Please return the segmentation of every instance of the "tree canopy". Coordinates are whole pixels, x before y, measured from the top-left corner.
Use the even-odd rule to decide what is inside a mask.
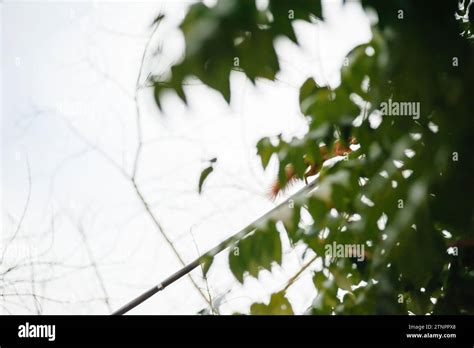
[[[310,163],[321,164],[325,159],[320,150],[323,144],[331,151],[338,141],[349,145],[349,139],[356,139],[358,146],[341,161],[320,170],[318,187],[303,201],[298,201],[292,209],[292,218],[281,221],[274,219],[237,243],[239,254],[229,253],[229,268],[241,283],[246,275],[257,277],[261,269],[271,270],[273,263],[281,263],[282,255],[280,233],[282,225],[292,244],[303,244],[323,261],[323,270],[312,275],[318,293],[307,313],[316,314],[457,314],[474,313],[474,228],[473,199],[474,195],[472,145],[474,100],[471,89],[474,84],[474,56],[468,0],[458,1],[362,0],[364,10],[374,9],[379,19],[372,27],[371,41],[352,49],[341,71],[341,83],[334,89],[310,78],[300,87],[299,104],[309,126],[305,136],[288,140],[281,137],[261,139],[255,147],[263,167],[275,156],[279,161],[279,182],[283,186],[288,179],[288,165],[302,178]],[[274,47],[275,38],[282,36],[298,44],[292,22],[300,20],[312,23],[324,20],[320,0],[270,0],[264,9],[252,0],[221,0],[211,7],[199,2],[191,6],[180,26],[185,40],[185,52],[181,61],[172,66],[166,78],[151,77],[158,108],[164,91],[173,91],[186,103],[185,80],[196,78],[217,91],[229,102],[231,98],[230,75],[234,70],[243,73],[253,82],[259,79],[275,80],[280,70],[279,60]],[[270,303],[254,303],[249,311],[253,314],[293,314],[292,308],[283,291],[271,295]],[[325,245],[340,244],[364,245],[364,258],[326,258]],[[300,221],[304,210],[312,217],[311,224]],[[404,113],[398,108],[419,107],[418,113]],[[338,288],[346,291],[342,298],[337,296]]]

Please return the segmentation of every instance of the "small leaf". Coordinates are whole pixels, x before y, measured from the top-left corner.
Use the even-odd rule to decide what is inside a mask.
[[[300,103],[301,103],[318,89],[319,87],[313,78],[308,78],[303,84],[300,88],[300,94],[299,99]]]
[[[231,250],[229,254],[229,267],[231,271],[236,278],[240,283],[243,283],[244,279],[244,275],[245,269],[241,262],[241,260],[238,254],[237,254]]]
[[[260,157],[262,165],[264,169],[266,168],[270,160],[270,159],[274,152],[274,149],[269,139],[267,138],[262,138],[257,144],[257,152]]]
[[[201,266],[202,264],[202,271],[205,278],[214,260],[214,256],[209,255],[205,255],[202,260]]]
[[[166,16],[164,14],[160,14],[153,20],[152,25],[153,25],[158,23],[162,21],[161,20]]]
[[[200,312],[199,310],[197,314],[200,315],[209,315],[211,314],[209,308],[204,308],[200,310]]]
[[[285,296],[284,292],[280,292],[272,294],[269,304],[267,305],[263,303],[254,303],[251,307],[250,314],[255,315],[294,315],[291,304]]]
[[[154,99],[157,106],[160,111],[162,111],[161,99],[159,98],[161,97],[160,95],[162,91],[162,87],[157,83],[155,83],[154,86]]]
[[[203,185],[206,179],[213,171],[213,166],[211,165],[203,170],[201,173],[199,181],[198,190],[199,194],[201,194]]]
[[[246,237],[238,241],[235,248],[229,252],[229,265],[232,272],[237,279],[242,283],[246,272],[251,276],[257,278],[261,269],[265,269],[271,272],[271,268],[273,261],[281,265],[282,259],[282,249],[280,235],[276,227],[274,222],[270,222],[264,229],[258,229]]]

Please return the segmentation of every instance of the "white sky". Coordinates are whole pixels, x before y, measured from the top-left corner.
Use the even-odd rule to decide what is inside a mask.
[[[151,222],[129,183],[103,154],[130,172],[136,148],[136,120],[133,96],[141,56],[150,33],[150,24],[161,9],[167,17],[151,45],[162,45],[162,54],[145,59],[145,73],[167,67],[183,50],[183,40],[176,26],[184,15],[189,2],[179,1],[129,2],[22,2],[7,1],[1,4],[2,76],[2,241],[6,241],[15,233],[28,196],[28,163],[31,177],[31,197],[15,244],[0,271],[16,260],[25,246],[37,254],[50,244],[54,247],[36,260],[62,262],[67,266],[43,267],[18,273],[18,278],[55,279],[36,284],[35,291],[46,298],[38,300],[44,314],[104,314],[109,312],[102,300],[87,301],[103,297],[103,291],[92,268],[76,269],[71,266],[88,264],[88,251],[78,230],[81,225],[88,241],[89,251],[97,261],[112,308],[116,308],[179,269],[180,265]],[[263,173],[254,146],[260,137],[282,133],[288,136],[303,134],[307,127],[298,108],[298,87],[311,75],[321,83],[337,84],[343,57],[354,45],[367,41],[370,36],[368,21],[357,2],[340,9],[339,1],[325,1],[326,22],[318,25],[297,22],[295,28],[302,44],[300,48],[285,40],[278,40],[277,45],[283,68],[277,83],[260,81],[255,89],[241,74],[232,75],[232,106],[227,106],[218,94],[201,85],[189,87],[189,108],[172,96],[164,100],[165,115],[157,112],[150,90],[140,92],[144,146],[138,170],[138,183],[163,227],[187,263],[218,243],[269,210],[275,204],[264,197],[275,175],[276,163]],[[249,303],[268,300],[269,293],[281,289],[302,264],[296,253],[286,247],[283,267],[275,266],[273,272],[262,271],[259,281],[249,277],[243,287],[238,284],[226,266],[227,254],[219,256],[209,274],[208,284],[213,298],[226,293],[221,312],[246,311]],[[192,314],[206,306],[188,280],[182,279],[134,310],[136,314]],[[302,313],[315,295],[310,285],[311,277],[308,271],[287,293],[296,312]],[[197,195],[197,182],[201,171],[211,157],[218,157],[216,171],[209,177],[202,195]],[[0,308],[5,313],[27,313],[32,306],[30,297],[24,295]],[[17,293],[31,292],[31,282],[22,282]],[[200,285],[204,286],[198,269],[192,273]],[[12,284],[0,284],[6,294],[12,290]]]

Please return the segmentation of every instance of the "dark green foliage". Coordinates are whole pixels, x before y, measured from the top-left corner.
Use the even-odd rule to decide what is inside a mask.
[[[345,142],[351,136],[356,138],[360,148],[332,167],[320,170],[320,186],[310,198],[294,207],[292,219],[285,219],[284,226],[292,243],[302,243],[322,258],[325,271],[314,274],[314,283],[319,293],[308,312],[315,314],[387,314],[426,313],[447,314],[474,313],[474,242],[474,187],[473,183],[474,163],[471,151],[474,128],[472,87],[474,83],[474,49],[471,30],[472,14],[467,9],[468,0],[459,8],[457,1],[393,1],[363,0],[363,6],[374,8],[380,19],[372,29],[373,37],[370,42],[355,48],[347,56],[348,64],[341,69],[341,85],[334,89],[319,85],[310,78],[300,88],[300,111],[308,120],[309,130],[303,137],[290,140],[264,138],[257,143],[257,152],[265,169],[273,155],[279,162],[279,178],[282,185],[287,181],[285,169],[290,163],[300,177],[308,167],[305,158],[317,163],[323,162],[318,146],[323,142],[330,149],[338,138]],[[155,95],[159,104],[162,88],[173,89],[184,101],[183,81],[192,75],[219,92],[230,101],[229,76],[232,70],[242,71],[251,80],[262,78],[273,80],[280,68],[273,44],[274,37],[283,36],[296,42],[292,21],[297,19],[311,21],[322,18],[320,1],[271,1],[267,9],[258,11],[254,1],[222,0],[213,9],[197,3],[191,7],[181,26],[186,40],[186,52],[182,62],[173,67],[168,81],[155,81]],[[257,277],[260,269],[271,270],[272,262],[281,263],[281,244],[275,221],[237,243],[238,254],[231,251],[229,261],[231,272],[243,283],[245,274]],[[377,128],[370,123],[388,102],[405,102],[420,103],[419,117],[383,115]],[[328,260],[325,256],[325,246],[334,242],[341,244],[364,244],[365,260],[350,258]],[[269,305],[253,304],[251,314],[293,313],[283,292],[272,295]],[[300,223],[301,210],[307,210],[315,222],[308,227]],[[339,288],[348,291],[341,299],[336,296]],[[240,65],[233,65],[237,56]]]
[[[275,262],[281,265],[282,255],[282,250],[279,232],[277,230],[274,222],[269,222],[265,229],[258,229],[247,237],[239,241],[231,250],[229,254],[229,265],[232,272],[239,281],[243,284],[245,272],[256,278],[261,269],[271,270],[272,263]]]
[[[273,80],[279,69],[279,64],[274,47],[273,41],[278,36],[287,36],[296,41],[292,28],[291,22],[296,19],[310,20],[314,16],[321,17],[321,6],[319,0],[287,0],[271,1],[270,8],[265,11],[258,11],[254,0],[227,0],[218,2],[217,6],[210,8],[201,2],[191,6],[185,18],[181,24],[181,29],[184,35],[186,46],[185,55],[180,63],[172,67],[169,78],[163,81],[154,79],[154,93],[157,104],[161,107],[161,93],[166,89],[175,91],[182,100],[186,102],[186,96],[182,86],[186,78],[194,76],[210,87],[220,92],[226,100],[230,102],[230,74],[232,70],[243,71],[252,82],[257,78],[264,78]],[[289,14],[290,9],[294,11],[294,17]],[[273,15],[273,21],[269,18]]]

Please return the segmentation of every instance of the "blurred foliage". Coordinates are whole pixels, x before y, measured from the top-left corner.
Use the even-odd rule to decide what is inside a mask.
[[[290,303],[283,292],[281,292],[272,294],[270,301],[268,305],[261,303],[255,303],[251,306],[250,313],[253,315],[290,315],[294,314]]]
[[[246,275],[257,277],[261,269],[271,270],[272,265],[282,262],[280,233],[286,232],[292,244],[304,244],[309,251],[319,255],[324,268],[312,277],[318,293],[307,313],[316,314],[427,314],[474,314],[474,259],[473,182],[474,164],[471,152],[474,129],[473,109],[474,61],[469,0],[458,1],[362,0],[363,9],[374,9],[379,20],[372,28],[372,41],[355,48],[349,53],[341,72],[341,84],[336,88],[321,86],[310,77],[300,88],[299,108],[310,126],[304,137],[286,140],[281,137],[260,139],[256,147],[264,169],[273,156],[279,160],[279,180],[283,185],[287,179],[285,169],[290,164],[301,178],[310,163],[320,163],[324,160],[318,147],[324,144],[330,148],[338,140],[346,143],[353,136],[361,146],[332,167],[324,167],[320,172],[320,184],[311,196],[292,207],[292,217],[281,222],[284,228],[277,228],[279,221],[271,221],[240,241],[229,255],[230,269],[241,283]],[[260,78],[274,80],[280,68],[274,45],[275,38],[281,36],[298,43],[292,25],[295,20],[314,22],[323,20],[320,0],[270,0],[264,10],[251,0],[220,0],[213,8],[200,3],[191,6],[181,25],[187,47],[182,61],[172,67],[169,76],[160,80],[153,78],[156,102],[160,107],[163,90],[173,91],[185,102],[187,97],[182,85],[188,78],[196,78],[217,91],[229,102],[231,97],[229,78],[232,71],[241,71],[252,81]],[[334,242],[341,244],[360,244],[365,246],[365,258],[361,261],[354,258],[331,259],[325,256],[325,246]],[[251,314],[292,314],[291,306],[283,291],[272,295],[269,304],[252,304]],[[420,117],[381,115],[380,109],[383,102],[411,102],[420,104]],[[301,222],[302,211],[311,214],[313,224]]]

